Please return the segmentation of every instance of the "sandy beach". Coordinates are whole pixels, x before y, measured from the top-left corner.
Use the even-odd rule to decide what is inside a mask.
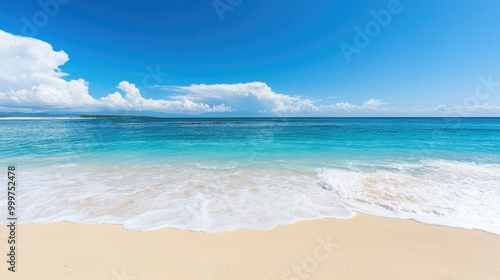
[[[117,225],[84,225],[67,223],[37,224],[21,224],[18,228],[18,245],[16,273],[8,272],[5,261],[0,273],[0,279],[112,279],[116,280],[163,279],[477,279],[500,279],[500,236],[478,231],[427,225],[411,221],[376,217],[359,214],[355,218],[346,220],[326,219],[301,222],[264,231],[243,230],[218,233],[202,233],[168,229],[164,229],[146,232],[128,231]],[[0,247],[2,252],[8,251],[4,240]],[[0,234],[5,237],[7,227],[2,227]]]

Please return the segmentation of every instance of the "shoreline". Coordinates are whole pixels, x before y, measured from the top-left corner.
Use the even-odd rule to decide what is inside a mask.
[[[8,272],[6,261],[0,269],[0,279],[250,279],[481,279],[500,279],[500,236],[487,232],[424,224],[415,221],[380,217],[357,213],[355,217],[348,219],[326,219],[303,221],[263,231],[255,230],[240,230],[214,233],[196,232],[173,229],[161,229],[150,231],[129,231],[118,225],[93,225],[62,222],[43,224],[19,224],[17,233],[18,245],[17,273]],[[3,237],[0,250],[7,252],[7,243]],[[1,227],[0,236],[6,236],[8,227]]]

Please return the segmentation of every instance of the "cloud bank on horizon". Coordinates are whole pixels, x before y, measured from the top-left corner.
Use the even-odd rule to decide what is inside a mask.
[[[439,105],[433,108],[423,109],[414,108],[404,109],[389,107],[387,102],[373,98],[359,105],[346,102],[339,102],[331,104],[316,104],[319,101],[275,92],[266,83],[258,82],[231,84],[195,84],[188,86],[167,86],[157,85],[156,88],[175,93],[166,99],[145,99],[136,85],[127,81],[120,82],[117,87],[121,92],[117,91],[101,98],[94,98],[89,92],[89,83],[82,78],[67,80],[63,78],[68,75],[58,68],[70,60],[64,51],[55,51],[49,43],[33,38],[14,35],[0,30],[0,110],[9,111],[18,110],[27,112],[34,111],[56,112],[61,111],[87,112],[110,111],[149,111],[161,113],[188,114],[238,112],[250,114],[275,115],[323,115],[349,113],[376,114],[437,112],[442,114],[456,111],[456,107],[449,105]],[[479,104],[468,111],[477,112],[500,112],[500,107],[492,104]]]

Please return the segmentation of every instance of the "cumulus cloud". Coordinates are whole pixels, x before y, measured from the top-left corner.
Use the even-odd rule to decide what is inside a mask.
[[[303,115],[326,115],[340,113],[352,114],[361,113],[375,114],[379,113],[424,112],[439,112],[454,111],[448,104],[428,109],[401,109],[386,107],[388,103],[382,100],[373,98],[359,104],[344,102],[325,104],[317,100],[279,93],[263,82],[257,82],[230,84],[195,84],[187,86],[155,86],[169,92],[171,96],[164,99],[156,99],[144,98],[136,85],[125,80],[118,84],[117,91],[101,98],[94,98],[89,92],[89,83],[83,79],[64,79],[68,76],[59,68],[70,60],[68,54],[61,50],[56,52],[49,43],[37,39],[13,35],[0,30],[0,110],[39,110],[52,111],[62,109],[76,111],[122,110],[135,111],[152,111],[166,113],[199,114],[209,112],[238,112],[244,114]],[[499,106],[485,103],[467,107],[470,111],[500,110]]]
[[[227,84],[219,84],[209,85],[203,84],[187,86],[180,86],[158,87],[162,89],[180,92],[182,95],[172,96],[176,99],[187,99],[195,101],[200,101],[223,102],[238,111],[250,111],[280,114],[278,113],[318,112],[319,110],[310,99],[304,99],[274,92],[267,84],[260,82],[253,82],[249,83]]]
[[[346,102],[338,102],[334,104],[329,105],[325,105],[319,106],[319,111],[324,112],[335,112],[339,111],[354,112],[372,112],[385,111],[388,109],[381,106],[389,103],[376,99],[371,99],[360,105],[357,105]]]
[[[185,86],[157,86],[161,89],[183,93],[172,98],[187,98],[196,101],[222,101],[231,107],[241,111],[250,110],[256,112],[261,112],[277,114],[299,114],[307,113],[316,114],[340,112],[346,111],[353,112],[364,112],[381,110],[381,106],[387,103],[377,99],[371,99],[358,106],[347,102],[340,102],[328,105],[318,105],[314,104],[313,100],[274,92],[267,84],[260,82],[253,82],[251,83],[225,84],[208,85],[204,84]]]
[[[5,105],[41,106],[60,107],[72,107],[77,103],[83,106],[91,105],[95,100],[89,95],[87,83],[82,79],[67,81],[61,78],[66,75],[61,72],[58,67],[68,61],[68,55],[63,51],[54,51],[51,45],[45,42],[31,38],[15,36],[0,30],[0,104]]]
[[[144,110],[163,112],[225,112],[232,110],[224,104],[214,105],[210,105],[200,102],[195,102],[187,98],[184,98],[176,100],[148,99],[143,98],[138,88],[133,84],[126,81],[119,82],[118,88],[125,93],[125,98],[118,92],[111,94],[106,97],[99,99],[99,102],[102,107],[117,109]]]
[[[90,95],[88,83],[83,79],[79,79],[66,81],[63,77],[67,75],[58,68],[70,59],[64,51],[54,51],[50,44],[37,39],[13,35],[0,30],[0,106],[4,108],[22,109],[31,108],[62,109],[70,109],[82,111],[110,109],[131,110],[137,111],[148,110],[161,112],[178,113],[226,112],[232,109],[223,104],[211,105],[200,102],[195,102],[187,98],[174,100],[152,99],[144,99],[139,90],[134,84],[124,81],[118,85],[118,89],[125,93],[125,96],[118,92],[113,93],[103,98],[96,99]]]
[[[382,105],[386,104],[388,103],[381,101],[383,100],[371,99],[365,102],[364,102],[362,106],[365,108],[378,108]]]

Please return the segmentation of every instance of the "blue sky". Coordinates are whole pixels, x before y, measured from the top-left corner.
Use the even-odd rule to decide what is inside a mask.
[[[500,115],[500,16],[500,2],[492,0],[478,1],[430,1],[390,0],[380,1],[333,1],[189,0],[161,1],[27,0],[23,1],[4,1],[0,6],[0,28],[3,32],[1,45],[0,111],[89,112],[145,112],[153,114],[173,114],[323,116],[451,116]],[[345,45],[355,52],[346,55]]]

